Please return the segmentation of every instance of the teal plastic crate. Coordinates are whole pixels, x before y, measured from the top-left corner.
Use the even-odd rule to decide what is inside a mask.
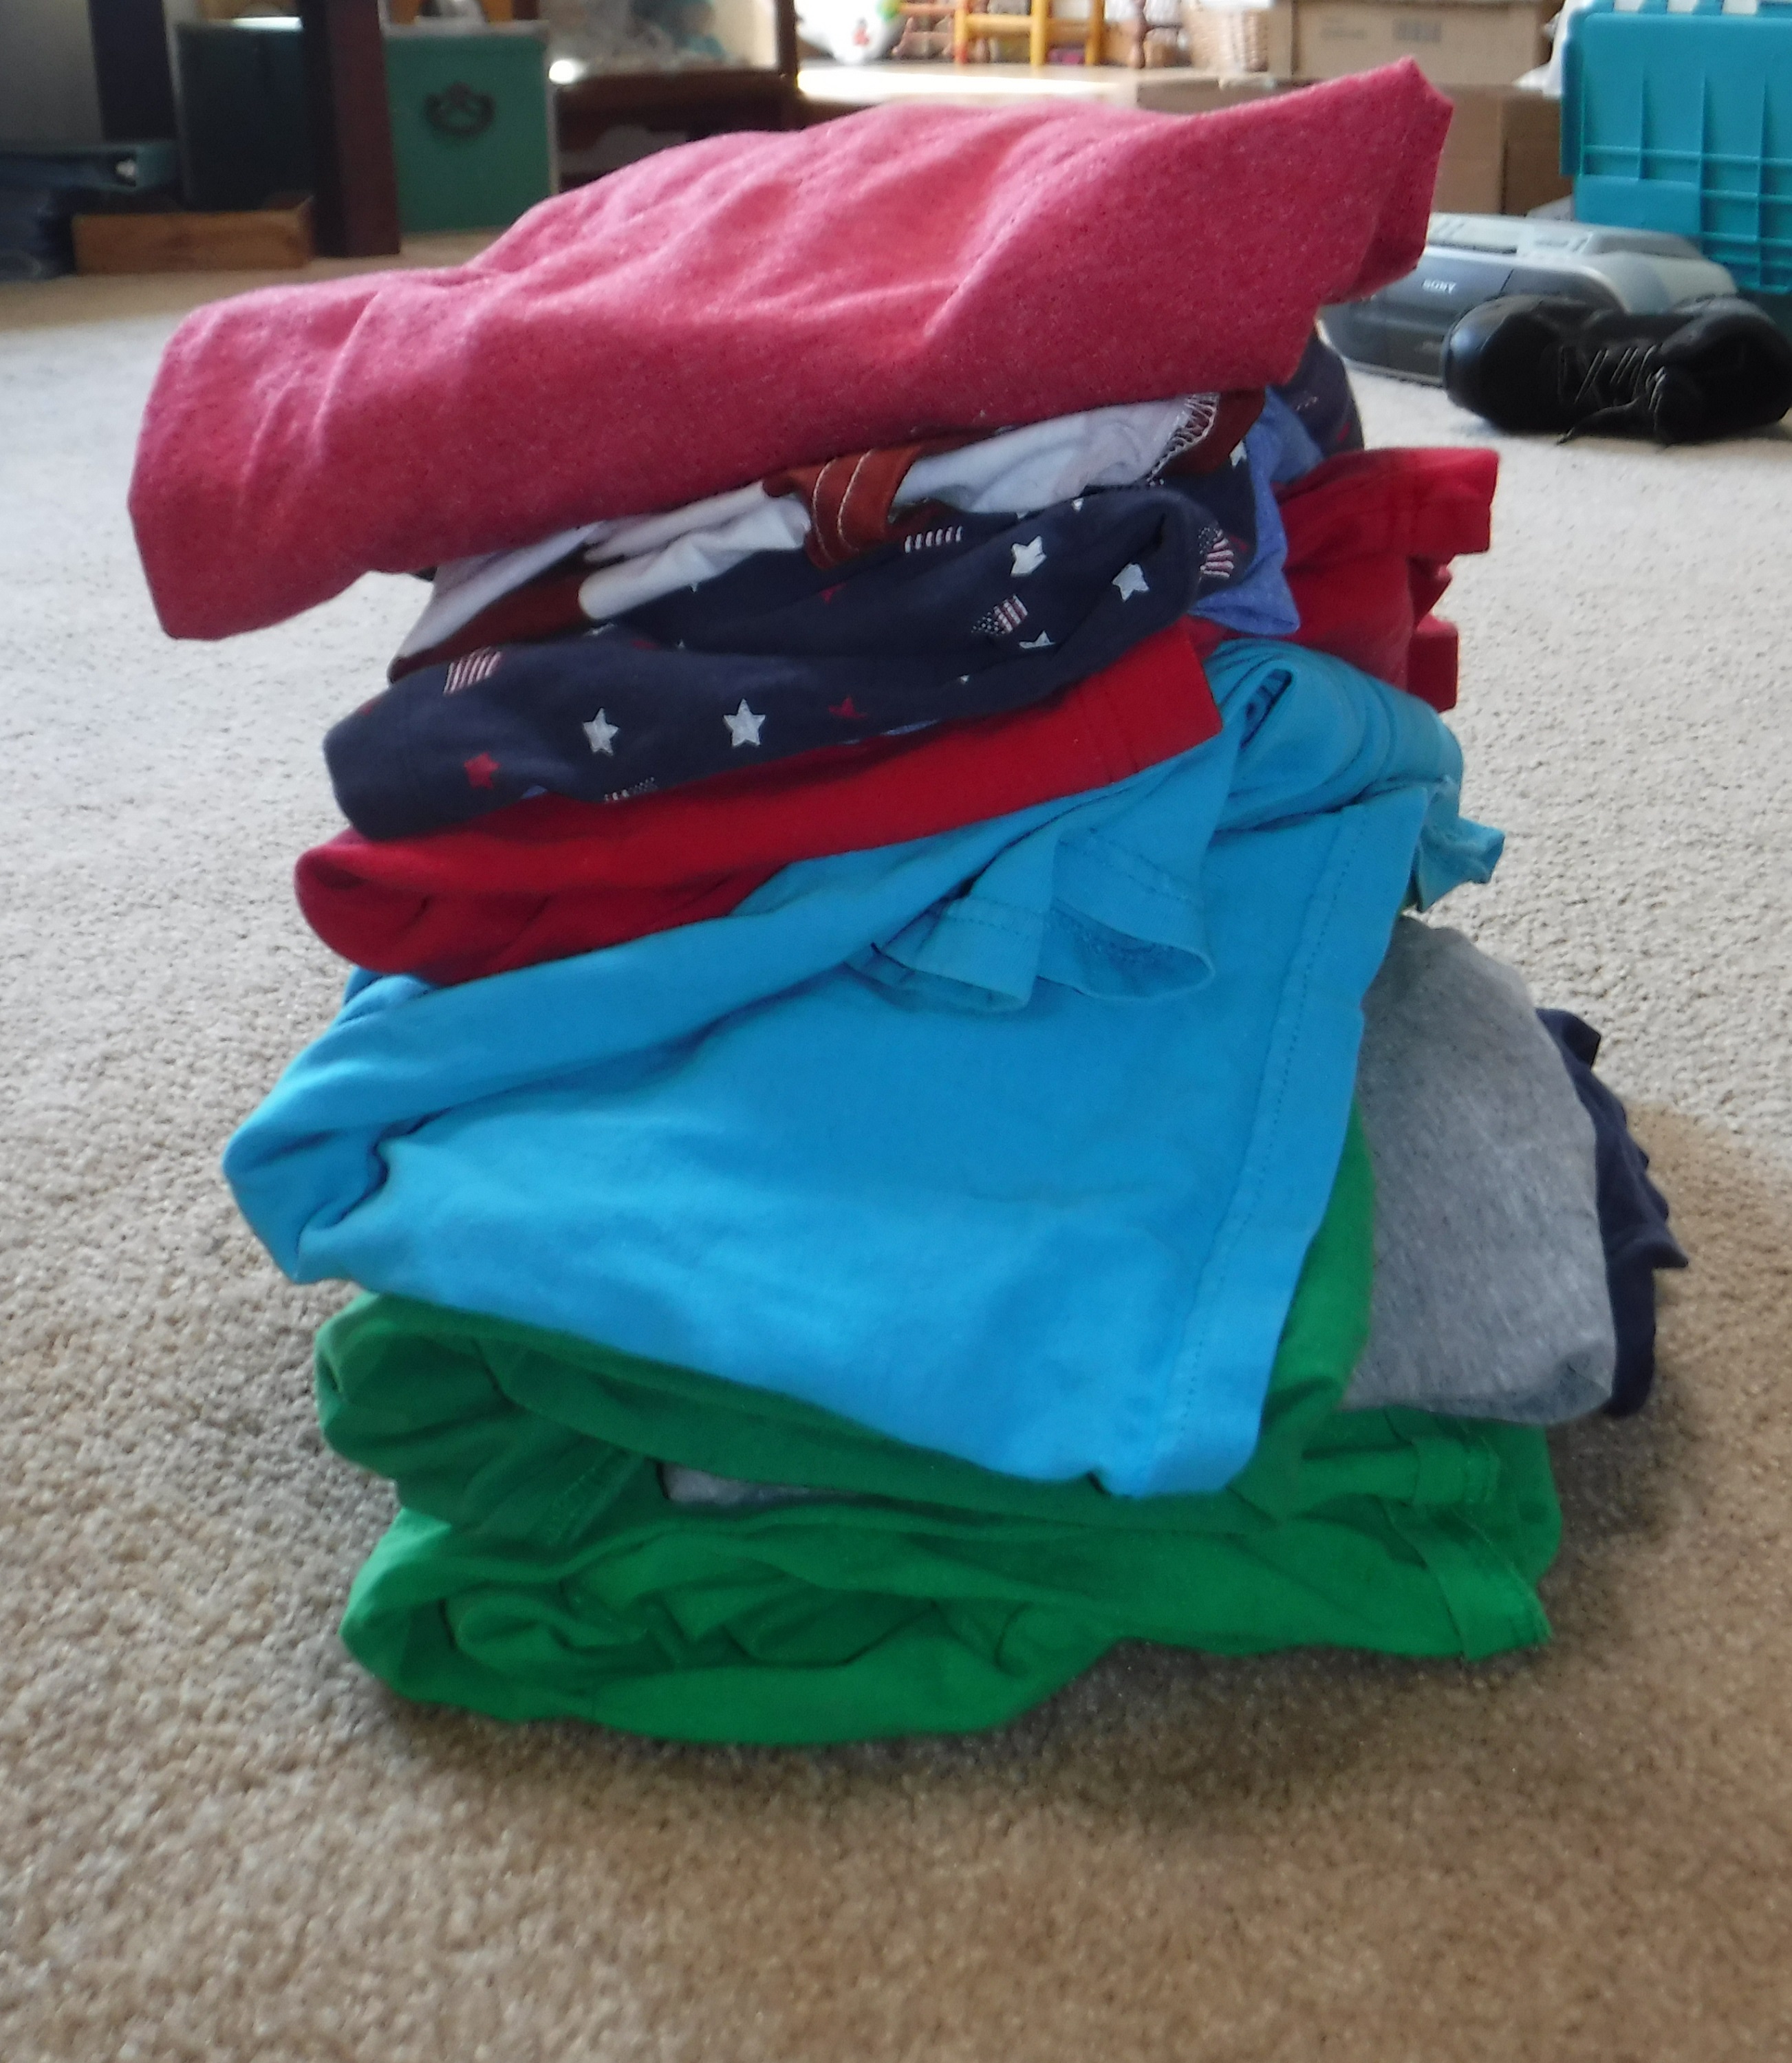
[[[1698,0],[1688,10],[1653,0],[1620,8],[1611,0],[1593,0],[1589,8],[1569,16],[1562,73],[1561,170],[1574,179],[1574,215],[1585,222],[1665,231],[1687,236],[1733,274],[1740,286],[1769,294],[1792,294],[1792,0],[1762,0],[1755,13],[1724,13],[1721,0]]]

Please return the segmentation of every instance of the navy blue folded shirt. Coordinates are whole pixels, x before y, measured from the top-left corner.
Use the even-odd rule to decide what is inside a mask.
[[[1284,401],[1312,440],[1322,458],[1364,448],[1364,440],[1359,413],[1344,362],[1316,332],[1311,336],[1293,380],[1273,391]]]
[[[1596,1133],[1597,1203],[1617,1345],[1613,1389],[1605,1411],[1612,1416],[1628,1416],[1641,1410],[1653,1386],[1656,1322],[1654,1271],[1685,1267],[1689,1260],[1668,1227],[1668,1201],[1648,1176],[1649,1156],[1630,1133],[1621,1100],[1593,1072],[1602,1035],[1572,1012],[1545,1008],[1537,1013],[1557,1045]]]
[[[800,552],[761,553],[714,578],[657,600],[615,622],[548,642],[495,646],[408,674],[329,731],[324,751],[340,806],[356,829],[372,839],[416,835],[466,821],[541,790],[594,801],[617,800],[831,745],[1027,706],[1107,666],[1248,566],[1256,541],[1250,468],[1242,464],[1188,481],[1095,491],[1027,517],[965,514],[833,570],[817,568]]]

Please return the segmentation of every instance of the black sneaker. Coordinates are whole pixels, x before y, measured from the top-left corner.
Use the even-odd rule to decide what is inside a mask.
[[[1565,439],[1586,432],[1650,435],[1661,444],[1710,440],[1774,424],[1792,407],[1792,343],[1763,311],[1739,297],[1718,297],[1656,316],[1601,312],[1569,299],[1520,295],[1490,300],[1471,310],[1449,331],[1443,350],[1443,378],[1452,399],[1505,430],[1560,432]]]

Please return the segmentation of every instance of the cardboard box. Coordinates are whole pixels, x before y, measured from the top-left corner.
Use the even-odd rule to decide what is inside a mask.
[[[1560,103],[1548,96],[1508,86],[1446,87],[1454,112],[1441,155],[1433,202],[1434,211],[1520,215],[1571,192],[1573,183],[1559,171]],[[1167,71],[1139,75],[1136,105],[1157,111],[1193,115],[1241,104],[1268,93],[1298,90],[1299,82],[1275,80],[1252,74],[1217,79],[1187,72]]]
[[[1175,114],[1196,114],[1215,111],[1291,90],[1292,82],[1264,74],[1240,74],[1222,78],[1186,69],[1167,69],[1138,74],[1135,104],[1143,110]]]
[[[1319,80],[1347,75],[1411,56],[1432,83],[1445,88],[1458,86],[1508,86],[1548,54],[1541,34],[1545,13],[1535,0],[1448,0],[1444,5],[1424,5],[1418,0],[1297,0],[1295,20],[1295,72],[1302,79]]]
[[[1449,92],[1455,110],[1440,163],[1432,206],[1436,211],[1521,215],[1572,192],[1572,181],[1560,172],[1560,103],[1547,95],[1513,88],[1458,87]]]
[[[251,211],[76,215],[72,223],[77,270],[84,275],[275,269],[303,266],[314,255],[310,196],[278,195],[262,209]]]

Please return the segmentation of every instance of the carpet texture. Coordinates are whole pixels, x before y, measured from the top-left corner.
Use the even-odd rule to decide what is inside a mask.
[[[1792,714],[1784,680],[1792,442],[1785,428],[1706,451],[1505,440],[1494,553],[1460,573],[1468,810],[1509,834],[1498,878],[1441,913],[1608,1033],[1601,1070],[1629,1101],[1694,1265],[1664,1284],[1660,1393],[1641,1420],[1581,1424],[1555,1437],[1567,1546],[1544,1589],[1557,1639],[1543,1652],[1473,1669],[1316,1655],[1236,1663],[1128,1649],[1027,1720],[993,1736],[810,1754],[667,1749],[565,1725],[513,1728],[399,1703],[352,1665],[334,1630],[350,1578],[388,1519],[390,1494],[323,1449],[310,1403],[309,1336],[344,1293],[286,1285],[236,1219],[215,1165],[226,1136],[332,1008],[341,971],[303,929],[288,887],[295,855],[335,829],[319,740],[372,685],[420,599],[414,583],[371,579],[317,615],[218,647],[171,645],[155,630],[123,513],[133,432],[160,345],[182,308],[242,282],[69,282],[0,292],[0,2055],[35,2058],[727,2059],[727,2063],[1086,2063],[1089,2061],[1657,2063],[1792,2054],[1792,870],[1785,855]],[[1375,441],[1477,441],[1485,432],[1433,392],[1362,381]]]

